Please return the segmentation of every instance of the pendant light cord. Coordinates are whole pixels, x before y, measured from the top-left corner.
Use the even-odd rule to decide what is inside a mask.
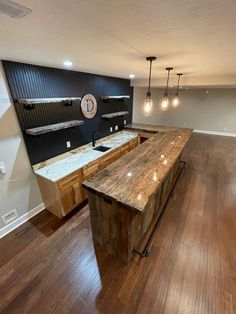
[[[150,60],[150,64],[149,77],[148,91],[149,94],[150,92],[150,88],[151,80],[151,76],[152,64],[152,60]]]
[[[169,82],[170,70],[168,70],[167,82],[166,87],[165,96],[168,96],[168,86]]]

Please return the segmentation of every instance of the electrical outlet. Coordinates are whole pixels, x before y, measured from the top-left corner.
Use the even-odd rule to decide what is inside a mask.
[[[115,125],[115,129],[117,132],[118,128],[118,125]]]
[[[2,216],[1,217],[3,221],[4,224],[6,225],[10,223],[18,217],[18,213],[17,213],[16,209],[14,209],[10,211]]]
[[[125,126],[127,122],[125,121],[127,120],[124,120],[124,124]]]
[[[113,127],[110,127],[110,132],[113,132]]]
[[[67,148],[70,148],[71,147],[71,143],[72,142],[68,141],[66,143]]]

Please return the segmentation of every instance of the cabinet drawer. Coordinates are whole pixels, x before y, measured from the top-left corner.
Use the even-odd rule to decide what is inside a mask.
[[[131,150],[138,146],[138,138],[136,139],[134,139],[129,142],[129,144],[130,150]]]
[[[79,170],[75,172],[60,180],[59,181],[57,184],[59,188],[60,189],[64,189],[71,186],[73,184],[79,181],[80,183],[81,181],[81,170]]]
[[[122,156],[130,151],[130,147],[128,142],[127,144],[122,145],[121,148],[121,156]]]
[[[95,175],[99,172],[99,162],[98,160],[93,162],[92,162],[87,165],[83,167],[82,172],[82,181],[83,181],[90,178],[91,177]]]
[[[100,168],[102,169],[106,167],[110,164],[116,160],[120,158],[120,151],[121,150],[117,149],[113,151],[112,152],[107,154],[103,157],[101,158],[100,163]]]
[[[65,214],[81,203],[85,200],[85,197],[84,192],[82,186],[80,182],[77,182],[66,188],[62,191],[61,191],[60,195],[62,207]]]
[[[119,149],[117,149],[113,151],[106,154],[102,159],[103,161],[107,161],[111,159],[118,158],[120,157],[120,153]]]
[[[103,161],[101,168],[102,169],[106,168],[108,166],[112,163],[118,159],[116,158],[112,159],[111,157],[110,159],[108,159],[105,161]]]

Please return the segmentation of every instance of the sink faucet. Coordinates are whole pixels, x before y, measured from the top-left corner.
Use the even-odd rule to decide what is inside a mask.
[[[97,132],[99,131],[93,131],[92,134],[92,146],[95,147],[96,142],[95,137],[95,135],[96,133],[99,138],[100,134]]]

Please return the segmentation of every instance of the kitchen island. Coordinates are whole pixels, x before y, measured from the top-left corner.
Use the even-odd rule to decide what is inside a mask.
[[[141,249],[146,248],[145,241],[148,241],[150,235],[165,205],[182,169],[181,154],[191,135],[192,129],[156,127],[156,129],[149,126],[142,125],[141,127],[131,125],[127,127],[138,132],[151,133],[149,139],[93,177],[83,183],[88,192],[88,198],[90,210],[90,215],[94,244],[105,251],[121,258],[124,262],[128,262],[134,253],[141,255],[147,255],[147,251]]]

